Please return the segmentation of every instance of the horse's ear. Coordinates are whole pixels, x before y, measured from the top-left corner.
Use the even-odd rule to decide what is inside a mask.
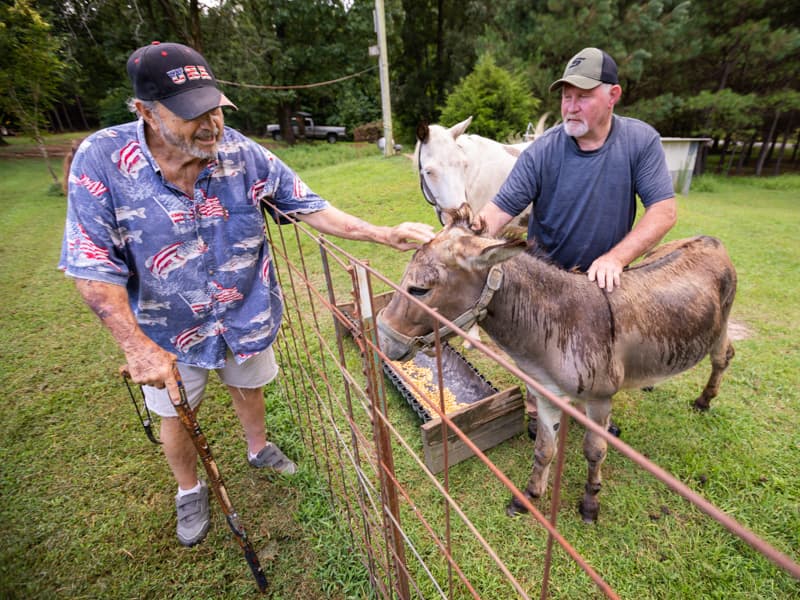
[[[425,121],[423,121],[418,124],[416,131],[416,135],[418,140],[422,143],[426,143],[429,135],[429,124]]]
[[[539,119],[535,128],[534,133],[534,138],[539,137],[545,132],[546,128],[546,123],[550,115],[550,112],[545,112]]]
[[[454,139],[458,138],[458,137],[464,133],[471,123],[473,117],[471,116],[465,120],[453,126],[448,130]]]

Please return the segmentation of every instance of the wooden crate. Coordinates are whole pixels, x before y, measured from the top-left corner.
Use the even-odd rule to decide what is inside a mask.
[[[447,416],[469,437],[470,441],[482,451],[489,449],[520,433],[523,429],[524,411],[524,402],[519,387],[510,387],[469,405]],[[437,473],[443,470],[445,465],[444,461],[443,426],[439,416],[420,426],[424,451],[424,461],[430,472]],[[475,453],[448,427],[447,442],[448,462],[451,466],[471,457]]]
[[[483,451],[487,450],[520,433],[524,428],[524,400],[519,388],[514,386],[501,391],[488,382],[467,359],[447,343],[442,346],[442,377],[444,385],[463,406],[447,413],[448,417],[465,433],[476,447]],[[384,373],[392,384],[401,394],[423,423],[420,428],[426,466],[433,473],[441,472],[445,466],[445,451],[442,420],[406,382],[422,369],[430,371],[430,381],[438,382],[438,369],[436,359],[419,353],[412,360],[405,363],[392,362],[383,364]],[[456,435],[452,428],[448,428],[447,443],[447,461],[449,465],[454,465],[470,457],[474,454],[464,441]],[[358,334],[359,322],[352,302],[336,306],[350,319],[350,334]],[[376,312],[388,303],[392,293],[377,295],[372,302]],[[438,402],[438,390],[431,399]]]

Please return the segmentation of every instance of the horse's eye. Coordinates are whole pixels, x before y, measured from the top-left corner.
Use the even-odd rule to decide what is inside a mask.
[[[414,286],[410,286],[407,290],[409,294],[415,297],[422,297],[426,295],[430,290],[426,288],[423,288]]]

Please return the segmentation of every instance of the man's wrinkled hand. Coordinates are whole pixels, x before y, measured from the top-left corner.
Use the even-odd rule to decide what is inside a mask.
[[[393,227],[390,230],[388,243],[393,247],[399,250],[406,250],[418,248],[423,244],[429,242],[435,235],[434,228],[430,225],[421,223],[405,222]]]
[[[124,368],[133,382],[142,385],[149,385],[161,389],[170,384],[177,390],[173,370],[176,360],[175,355],[153,344],[152,347],[139,348],[135,351],[130,350],[126,352],[127,363]]]

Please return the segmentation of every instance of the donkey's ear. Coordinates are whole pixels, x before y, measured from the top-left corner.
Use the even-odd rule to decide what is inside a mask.
[[[426,143],[429,135],[429,124],[425,121],[421,121],[418,125],[416,131],[416,136],[418,140],[422,143]]]
[[[464,133],[471,123],[473,117],[471,116],[465,120],[455,125],[448,129],[454,140]]]
[[[454,225],[469,228],[473,217],[471,208],[466,202],[456,209],[445,209],[441,210],[440,219],[445,227],[446,226]]]
[[[451,225],[458,217],[458,209],[444,209],[440,211],[439,215],[443,226],[447,227]]]
[[[507,240],[499,243],[495,243],[485,247],[474,259],[474,264],[484,267],[489,267],[501,262],[505,261],[525,251],[527,244],[524,240]]]

